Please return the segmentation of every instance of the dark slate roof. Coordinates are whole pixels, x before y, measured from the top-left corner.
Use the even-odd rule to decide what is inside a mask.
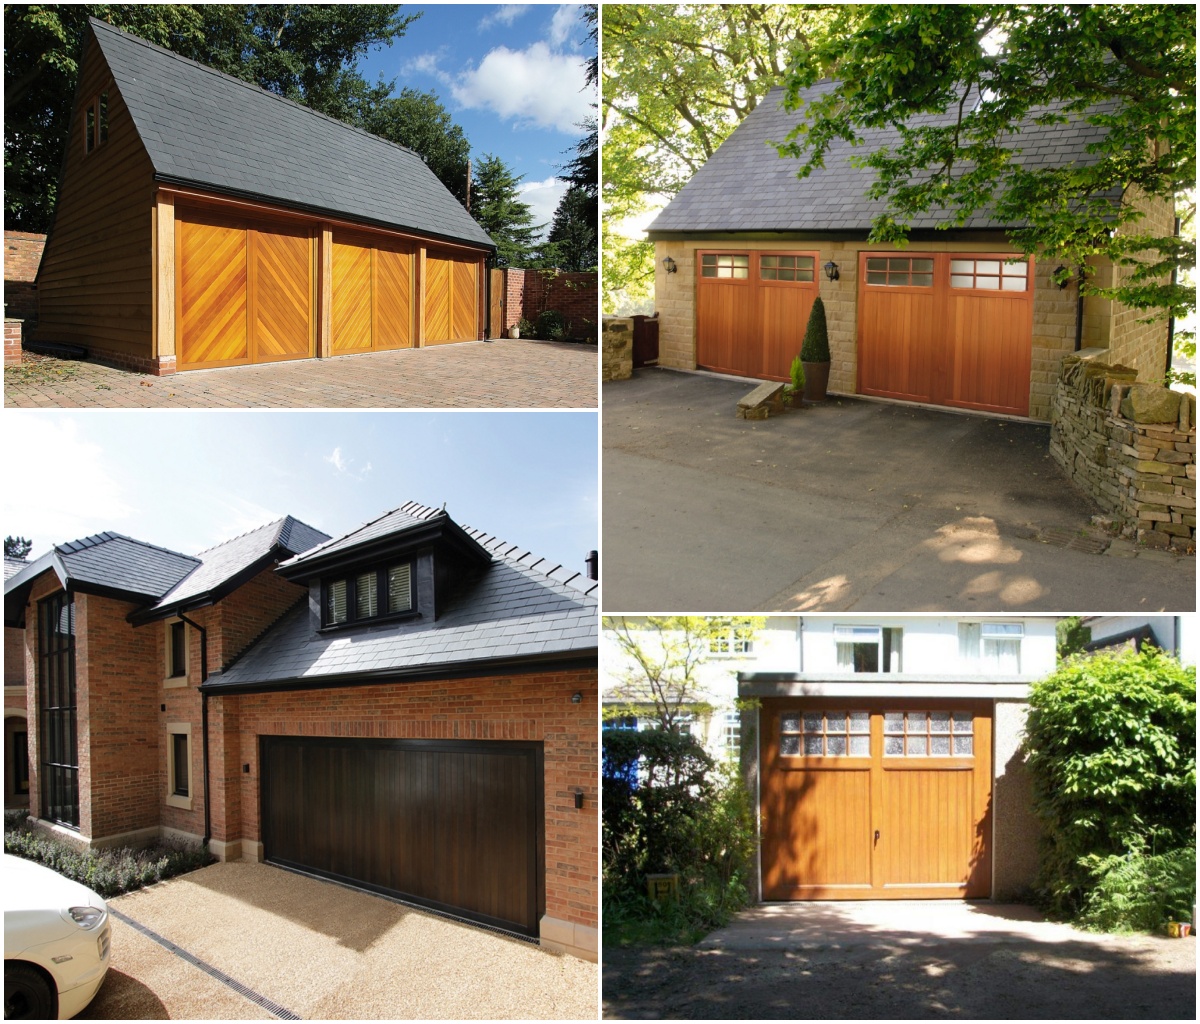
[[[4,578],[6,581],[14,575],[24,569],[30,564],[27,560],[14,558],[6,556],[4,559]]]
[[[192,185],[492,249],[493,242],[416,153],[144,41],[93,18],[89,22],[159,179]]]
[[[154,613],[167,612],[220,594],[228,585],[240,582],[245,574],[259,571],[282,552],[300,553],[329,540],[328,535],[290,516],[285,517],[200,553],[200,564],[160,600],[153,610]]]
[[[796,177],[802,161],[779,156],[773,143],[782,143],[803,117],[803,109],[793,112],[782,109],[783,89],[775,88],[749,114],[647,229],[652,238],[658,232],[788,231],[821,233],[831,231],[868,232],[874,217],[885,211],[884,201],[864,198],[876,175],[873,169],[851,166],[848,159],[884,145],[897,146],[900,133],[891,128],[861,130],[862,145],[855,147],[836,139],[825,156],[825,165],[802,180]],[[1078,120],[1065,124],[1025,124],[1013,144],[1022,150],[1017,162],[1030,167],[1093,163],[1086,146],[1103,138],[1105,130]],[[918,229],[933,228],[953,220],[953,212],[939,209],[913,218],[911,225]],[[1008,227],[981,210],[967,220],[963,229],[998,229]],[[825,79],[801,94],[806,100],[831,92],[837,83]],[[953,124],[954,113],[914,117],[912,124]]]
[[[326,538],[326,543],[316,545],[283,564],[288,567],[300,566],[317,558],[343,551],[348,551],[367,542],[390,536],[402,536],[405,532],[439,519],[452,522],[444,509],[437,509],[411,502],[365,523],[356,529],[338,538]]]
[[[597,647],[598,582],[466,525],[461,529],[492,556],[492,563],[476,573],[460,587],[433,622],[425,618],[322,634],[315,631],[306,605],[293,610],[222,674],[211,676],[206,686],[214,690],[268,684],[319,684],[324,679],[413,674],[479,662],[593,655]],[[379,531],[386,520],[394,526],[426,521],[446,513],[411,502],[349,534],[362,542],[364,531]]]

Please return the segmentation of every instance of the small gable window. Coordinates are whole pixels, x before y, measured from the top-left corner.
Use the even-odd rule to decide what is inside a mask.
[[[95,96],[89,104],[85,112],[85,153],[91,153],[99,146],[107,142],[109,133],[108,116],[108,93],[106,91]]]
[[[326,581],[323,586],[323,625],[327,627],[372,620],[410,612],[414,606],[411,582],[411,563],[406,562],[381,569],[372,569],[341,578]]]

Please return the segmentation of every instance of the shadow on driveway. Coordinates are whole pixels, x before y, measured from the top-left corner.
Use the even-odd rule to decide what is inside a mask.
[[[603,983],[605,1018],[804,1019],[860,1018],[871,1019],[1077,1019],[1082,1018],[1195,1019],[1195,942],[1145,936],[1091,935],[1045,921],[1029,907],[943,901],[880,901],[859,903],[768,904],[750,909],[694,947],[657,950],[605,949]]]
[[[1049,426],[843,398],[764,421],[738,420],[735,403],[751,388],[744,380],[643,368],[631,380],[604,385],[604,540],[607,563],[604,603],[606,612],[692,611],[705,612],[840,610],[936,611],[1190,610],[1195,606],[1195,561],[1103,536],[1089,521],[1100,510],[1070,485],[1048,453]]]

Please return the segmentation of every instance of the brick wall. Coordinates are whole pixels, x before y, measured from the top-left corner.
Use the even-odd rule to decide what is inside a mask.
[[[17,686],[24,687],[25,681],[25,666],[24,649],[25,643],[24,630],[6,626],[5,630],[4,651],[4,683],[6,687]],[[21,707],[25,706],[23,697]]]
[[[246,695],[215,697],[210,702],[210,739],[212,763],[220,766],[220,778],[214,787],[213,835],[218,841],[259,840],[259,735],[328,736],[375,738],[437,738],[541,741],[544,746],[544,783],[547,916],[589,928],[598,927],[598,809],[597,672],[590,670]],[[584,809],[574,807],[574,788],[584,790]],[[571,703],[573,692],[582,692],[582,703]],[[242,773],[241,764],[250,764],[250,773]]]
[[[36,321],[38,312],[35,282],[45,242],[46,235],[5,230],[4,288],[5,316]]]
[[[839,281],[831,282],[819,273],[819,292],[825,304],[831,352],[830,392],[854,395],[857,390],[857,303],[859,254],[864,250],[881,251],[879,246],[847,241],[756,241],[745,246],[753,250],[801,249],[818,251],[818,267],[831,259],[839,266]],[[659,317],[659,365],[687,369],[696,367],[694,328],[695,321],[696,251],[703,249],[731,249],[729,240],[700,240],[655,242],[655,307]],[[1058,367],[1063,356],[1074,350],[1076,292],[1073,285],[1062,291],[1050,280],[1054,266],[1045,260],[1035,260],[1035,280],[1029,417],[1049,421]],[[999,246],[994,242],[913,242],[911,252],[996,252]],[[669,255],[677,265],[676,273],[667,274],[661,260]],[[1088,324],[1088,311],[1085,306],[1085,332]],[[1095,322],[1098,310],[1092,309],[1091,318]],[[1011,251],[1009,246],[1000,246],[998,251]]]
[[[560,312],[569,323],[569,336],[595,340],[599,313],[598,292],[598,275],[594,272],[561,272],[513,269],[505,269],[505,304],[504,327],[506,331],[523,317],[535,322],[539,313],[545,310]]]
[[[20,365],[22,357],[23,320],[18,319],[6,318],[4,326],[4,366],[11,366]]]

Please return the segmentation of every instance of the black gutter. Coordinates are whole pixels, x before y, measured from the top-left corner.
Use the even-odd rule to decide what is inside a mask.
[[[242,683],[224,684],[220,682],[202,684],[201,691],[216,694],[243,694],[357,687],[393,682],[415,682],[508,674],[530,674],[540,672],[597,668],[597,648],[591,648],[577,653],[549,655],[533,655],[523,658],[503,658],[449,663],[439,666],[423,666],[411,669],[388,669],[314,677],[293,677],[267,681],[259,680]]]
[[[202,769],[205,825],[203,842],[206,846],[211,837],[211,819],[209,777],[209,763],[210,755],[209,742],[207,693],[205,686],[208,674],[207,629],[181,613],[176,616],[186,624],[191,626],[201,634],[201,685],[202,709]]]
[[[476,250],[482,253],[494,254],[498,248],[494,242],[484,243],[420,228],[381,221],[358,214],[302,204],[260,194],[155,172],[154,181],[169,187],[197,189],[212,195],[245,200],[273,206],[283,210],[290,210],[325,219],[343,219],[357,224],[374,227],[389,231]]]

